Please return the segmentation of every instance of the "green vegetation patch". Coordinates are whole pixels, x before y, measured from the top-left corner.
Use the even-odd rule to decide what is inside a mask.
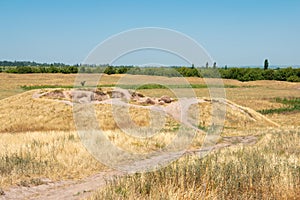
[[[55,88],[74,88],[74,86],[68,85],[37,85],[29,86],[25,85],[20,87],[22,88],[20,89],[27,90],[31,90],[40,89]]]
[[[277,98],[276,97],[275,102],[284,104],[285,106],[285,107],[274,109],[270,109],[260,110],[259,112],[263,114],[283,113],[294,112],[299,112],[300,110],[300,98]]]
[[[225,85],[211,85],[209,86],[205,84],[177,85],[165,85],[155,84],[135,85],[125,85],[107,84],[102,84],[104,85],[100,85],[96,86],[99,88],[104,87],[119,87],[125,89],[134,89],[138,90],[153,89],[176,89],[183,88],[181,89],[190,88],[200,89],[203,88],[210,88],[208,87],[215,88],[223,88],[221,87],[228,88],[237,88],[254,87],[252,86],[245,86]],[[80,87],[82,86],[62,85],[37,85],[29,86],[25,85],[20,87],[22,88],[20,89],[27,90],[41,89],[52,88],[65,88],[69,89],[74,88],[88,88],[88,87],[92,88],[94,86],[88,86]]]

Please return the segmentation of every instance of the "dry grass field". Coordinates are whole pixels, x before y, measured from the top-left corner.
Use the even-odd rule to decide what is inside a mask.
[[[166,168],[158,171],[132,175],[116,179],[106,187],[101,189],[88,199],[94,200],[103,199],[300,199],[300,181],[299,162],[300,154],[299,147],[300,137],[299,130],[283,131],[273,131],[264,134],[260,141],[255,146],[243,146],[231,147],[219,150],[212,153],[202,159],[196,156],[187,156],[172,164]]]
[[[300,199],[300,148],[299,121],[300,115],[299,111],[268,114],[263,115],[256,112],[261,110],[283,108],[288,106],[275,100],[277,98],[300,98],[300,84],[275,81],[240,82],[235,80],[224,80],[226,95],[226,118],[223,132],[217,141],[221,143],[234,136],[254,136],[258,142],[243,145],[236,141],[231,141],[231,145],[214,151],[202,159],[192,155],[185,156],[178,161],[159,171],[125,176],[116,179],[92,195],[91,199],[197,199],[201,198],[210,199]],[[77,180],[108,169],[91,156],[82,144],[77,134],[74,119],[72,106],[58,100],[43,98],[32,98],[35,94],[41,92],[40,89],[27,91],[23,90],[20,86],[41,86],[45,85],[60,86],[73,86],[77,75],[51,74],[28,74],[24,75],[0,73],[0,189],[5,191],[12,186],[28,186],[44,184],[44,180],[49,179],[53,181],[66,180]],[[127,151],[144,154],[161,149],[168,145],[176,135],[180,122],[170,116],[157,116],[158,121],[161,117],[166,120],[162,129],[153,137],[141,140],[124,133],[118,126],[113,117],[112,111],[113,106],[109,104],[97,104],[95,107],[97,122],[104,131],[105,135],[117,146]],[[204,132],[211,124],[211,103],[207,101],[198,105],[199,113],[199,126],[200,130],[195,132],[196,136],[191,145],[190,150],[201,148],[204,138]],[[172,83],[177,86],[185,83],[179,78],[156,77],[127,75],[125,83],[139,84],[145,81]],[[141,128],[149,126],[150,113],[148,108],[130,107],[129,112],[131,118],[136,125]],[[150,97],[160,97],[164,95],[176,98],[171,89],[142,89],[138,92]],[[125,75],[102,75],[99,85],[108,85],[117,84],[123,80]],[[207,99],[210,91],[206,88],[193,88],[195,93],[199,99]],[[190,84],[205,84],[204,80],[197,78],[186,78]],[[183,95],[188,89],[175,89]],[[90,77],[100,75],[86,75],[87,85]],[[55,89],[42,89],[44,91],[51,91]],[[69,90],[58,88],[54,90]]]
[[[43,85],[63,85],[61,86],[68,85],[74,85],[75,80],[76,78],[76,74],[20,74],[14,74],[0,73],[0,99],[2,99],[23,92],[23,91],[20,86],[28,85],[26,86]],[[101,82],[98,84],[113,84],[115,83],[119,80],[120,76],[118,75],[112,76],[102,75],[104,76],[98,75],[100,74],[94,75],[89,75],[85,75],[87,76],[86,80],[93,79],[93,77],[99,77],[101,76]]]
[[[67,179],[79,179],[105,169],[105,167],[92,157],[83,146],[80,141],[76,132],[68,132],[51,131],[47,132],[25,132],[16,134],[10,133],[5,133],[1,134],[0,147],[0,163],[1,175],[0,184],[2,188],[13,185],[30,186],[28,185],[42,184],[45,178],[57,181]]]

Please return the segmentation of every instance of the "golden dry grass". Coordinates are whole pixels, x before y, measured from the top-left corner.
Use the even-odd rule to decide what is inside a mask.
[[[214,103],[214,109],[218,110],[226,109],[225,119],[224,117],[222,136],[236,136],[249,135],[249,130],[253,131],[257,131],[262,129],[279,127],[279,125],[270,120],[266,117],[249,108],[238,105],[232,102],[227,100],[225,105],[223,102]],[[216,117],[213,120],[212,115],[212,103],[210,102],[198,103],[199,111],[199,123],[200,127],[206,129],[210,127],[214,123],[222,122],[222,118]],[[193,110],[195,109],[195,105],[189,109]]]
[[[165,168],[158,171],[139,174],[129,175],[125,177],[117,178],[106,186],[94,194],[90,199],[94,200],[103,199],[300,199],[300,154],[299,150],[300,138],[300,134],[299,130],[274,130],[265,133],[261,140],[255,146],[238,146],[222,149],[210,154],[202,159],[200,159],[195,156],[187,156]]]
[[[32,99],[33,91],[30,91],[1,100],[0,101],[0,117],[1,123],[0,132],[15,132],[38,131],[63,131],[76,130],[73,122],[72,108],[65,104],[53,101],[48,101],[36,99]]]
[[[12,185],[19,184],[24,185],[34,183],[34,181],[43,178],[49,178],[54,181],[70,179],[79,179],[97,172],[106,168],[91,156],[83,146],[76,132],[66,132],[53,131],[49,132],[26,132],[17,134],[7,133],[0,134],[0,188],[4,188]]]
[[[108,169],[93,157],[86,149],[76,132],[71,132],[51,131],[49,132],[27,132],[15,134],[9,133],[4,133],[0,134],[0,188],[4,188],[15,184],[24,185],[24,186],[34,184],[38,180],[42,178],[48,178],[54,181],[72,179],[79,179],[96,173],[100,171]],[[173,132],[161,132],[150,138],[141,139],[130,135],[121,131],[116,130],[114,131],[105,131],[104,134],[113,144],[127,152],[142,154],[147,154],[162,149],[171,143],[176,134]],[[192,146],[195,148],[200,148],[204,138],[204,134],[198,133],[193,142]],[[95,138],[86,138],[94,141]]]
[[[0,100],[11,95],[8,94],[15,94],[21,92],[20,86],[29,85],[27,86],[42,85],[74,85],[77,74],[14,74],[0,73]],[[203,79],[194,77],[181,78],[175,77],[171,78],[158,76],[130,75],[116,75],[94,74],[83,74],[81,79],[86,79],[88,84],[90,79],[100,78],[100,82],[97,84],[143,84],[146,82],[158,82],[174,84],[178,85],[183,84],[189,83],[194,84],[205,84],[205,81]],[[300,83],[294,83],[278,81],[262,81],[242,82],[235,80],[227,79],[223,79],[224,85],[230,85],[243,87],[246,86],[246,87],[250,86],[255,88],[226,88],[226,90],[232,90],[236,92],[238,97],[239,92],[247,94],[248,90],[253,91],[252,89],[262,88],[265,89],[270,90],[272,94],[278,95],[280,93],[273,93],[277,90],[279,91],[292,90],[297,91],[300,87]],[[253,93],[254,97],[258,94]]]
[[[46,85],[57,85],[70,86],[74,85],[77,75],[78,74],[14,74],[0,73],[0,99],[1,99],[20,93],[24,91],[20,87],[25,85],[29,86]],[[111,76],[100,74],[87,74],[81,76],[86,80],[88,85],[90,79],[95,79],[95,77],[101,77],[99,84],[115,84],[119,79],[121,75],[117,75]]]

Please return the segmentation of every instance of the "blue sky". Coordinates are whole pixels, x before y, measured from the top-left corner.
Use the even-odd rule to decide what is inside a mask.
[[[176,30],[193,38],[204,47],[219,65],[261,65],[266,57],[274,65],[291,65],[300,64],[300,0],[189,0],[185,1],[175,0],[131,1],[112,0],[108,1],[85,0],[0,0],[0,60],[25,60],[41,62],[63,62],[71,64],[81,63],[91,50],[98,44],[110,36],[129,29],[144,27],[162,27]],[[165,56],[164,64],[181,63],[170,56]],[[124,63],[137,62],[132,55]]]

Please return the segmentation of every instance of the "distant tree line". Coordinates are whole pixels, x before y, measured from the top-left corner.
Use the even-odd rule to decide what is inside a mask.
[[[190,67],[179,66],[163,67],[149,67],[127,66],[93,65],[66,65],[61,63],[45,64],[47,63],[42,64],[33,62],[18,62],[0,61],[0,72],[24,74],[27,73],[63,73],[67,74],[72,73],[104,73],[109,75],[112,74],[122,74],[145,75],[163,76],[172,77],[201,77],[214,78],[235,79],[241,81],[270,80],[286,81],[295,82],[300,82],[300,69],[292,68],[286,68],[268,69],[269,64],[267,59],[264,64],[264,68],[229,68],[226,66],[223,68],[217,68],[216,62],[213,67],[206,66],[206,67],[197,68],[193,65]]]
[[[78,73],[78,69],[79,65],[75,65],[73,66],[62,63],[49,63],[51,64],[45,63],[41,63],[26,61],[0,61],[0,72],[13,73],[23,74],[30,73],[63,73],[67,74],[72,73]]]
[[[118,66],[116,67],[110,66],[106,67],[98,67],[94,68],[88,67],[80,68],[78,72],[85,73],[95,73],[116,74],[121,74],[146,75],[162,76],[173,77],[181,77],[179,76],[188,77],[199,77],[214,78],[235,79],[241,81],[269,80],[287,81],[294,82],[300,82],[300,69],[292,68],[269,69],[253,68],[227,68],[229,67],[221,68],[208,68],[204,67],[200,68],[190,67],[137,67],[129,66],[131,67],[123,66]]]
[[[255,68],[230,68],[226,70],[222,69],[220,69],[220,73],[222,78],[229,79],[236,79],[240,81],[245,81],[266,80],[274,80],[283,81],[296,82],[300,82],[300,69],[297,69],[289,67],[290,68],[272,69],[265,69]]]
[[[63,63],[41,63],[26,61],[0,61],[0,66],[4,67],[7,66],[17,67],[26,66],[46,66],[44,67],[53,66],[71,66]]]
[[[46,67],[42,66],[38,67],[24,66],[21,66],[17,67],[10,67],[0,68],[0,72],[13,73],[19,74],[38,73],[62,73],[67,74],[74,73],[78,73],[78,67],[74,66],[48,66]]]

